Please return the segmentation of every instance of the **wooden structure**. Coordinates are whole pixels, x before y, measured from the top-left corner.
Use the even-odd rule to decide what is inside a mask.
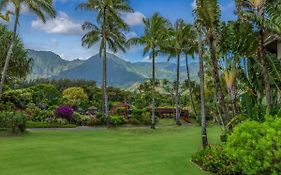
[[[115,105],[113,105],[110,111],[111,114],[117,114],[122,115],[126,117],[128,117],[130,113],[131,108],[130,104],[129,104],[125,102],[123,103],[119,103]]]
[[[278,59],[280,62],[281,65],[281,37],[276,35],[273,35],[271,36],[266,39],[265,46],[268,52],[276,54]]]
[[[156,108],[156,112],[155,110],[157,116],[160,118],[165,118],[167,116],[171,116],[175,117],[176,113],[176,109],[174,108],[163,108],[159,107],[161,108]],[[188,123],[189,123],[189,112],[188,110],[180,109],[180,115],[181,119]],[[152,112],[152,109],[150,108],[147,110],[150,112]]]

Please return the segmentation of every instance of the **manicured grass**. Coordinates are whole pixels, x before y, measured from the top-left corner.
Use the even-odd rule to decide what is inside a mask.
[[[33,131],[28,134],[22,136],[8,137],[0,137],[0,174],[7,175],[14,175],[18,174],[23,175],[90,175],[203,175],[207,174],[198,168],[197,166],[190,162],[191,156],[200,146],[200,127],[186,126],[179,127],[173,126],[158,129],[154,131],[145,128],[133,129],[127,129],[123,128],[110,130],[102,129],[87,131]],[[209,138],[211,143],[218,143],[220,131],[216,126],[208,129]]]

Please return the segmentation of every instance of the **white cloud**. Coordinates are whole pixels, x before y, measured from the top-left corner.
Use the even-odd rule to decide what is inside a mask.
[[[45,31],[45,32],[49,33],[68,34],[80,34],[82,33],[81,24],[78,22],[76,22],[72,19],[65,13],[61,11],[60,11],[55,19],[50,19],[45,22],[47,23],[44,23],[40,20],[39,19],[33,20],[31,24],[33,28]]]
[[[143,62],[151,62],[151,60],[149,56],[147,56],[143,58]]]
[[[131,31],[127,33],[125,33],[127,39],[133,38],[138,36],[135,32]]]
[[[143,25],[143,19],[145,18],[145,14],[144,16],[141,12],[136,12],[132,13],[124,14],[123,18],[126,23],[131,26],[134,26]]]
[[[9,4],[5,7],[7,8],[4,8],[5,13],[7,11],[15,12],[15,8],[13,4],[11,3],[7,3]],[[27,6],[22,4],[21,6],[21,10],[20,13],[22,14],[30,12],[29,11],[29,10]]]
[[[192,4],[191,2],[192,9],[196,9],[197,8],[196,1],[197,0],[193,0]]]

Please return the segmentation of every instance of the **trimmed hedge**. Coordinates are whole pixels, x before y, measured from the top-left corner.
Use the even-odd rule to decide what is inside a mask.
[[[76,128],[76,125],[70,124],[63,125],[61,124],[56,123],[52,123],[36,122],[28,121],[27,124],[27,128]]]

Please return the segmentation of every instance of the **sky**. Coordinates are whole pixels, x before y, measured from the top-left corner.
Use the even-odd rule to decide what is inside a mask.
[[[51,51],[59,55],[64,59],[68,60],[81,59],[86,59],[98,53],[98,44],[90,48],[84,48],[81,44],[81,38],[84,33],[81,28],[81,26],[85,21],[89,21],[95,23],[95,14],[91,12],[76,10],[77,5],[87,0],[54,0],[55,8],[57,12],[57,17],[53,19],[48,18],[46,23],[44,24],[34,15],[30,13],[26,7],[23,7],[18,33],[27,49],[31,49],[43,51]],[[126,14],[121,16],[130,27],[131,31],[126,34],[128,38],[142,35],[144,27],[142,21],[143,18],[150,17],[153,13],[158,12],[163,16],[173,22],[180,18],[184,19],[187,23],[192,23],[194,18],[192,15],[192,11],[195,6],[194,0],[129,0],[129,5],[134,9],[134,13]],[[123,59],[132,62],[137,62],[148,61],[148,57],[143,55],[143,46],[133,46],[125,53],[118,52],[117,55]],[[235,19],[234,10],[235,7],[234,0],[219,0],[222,14],[221,18],[226,21],[228,20]],[[168,59],[162,56],[157,60],[161,61],[165,61]],[[11,20],[9,26],[10,30],[12,27],[13,19]],[[10,5],[6,8],[12,10],[14,6]]]

